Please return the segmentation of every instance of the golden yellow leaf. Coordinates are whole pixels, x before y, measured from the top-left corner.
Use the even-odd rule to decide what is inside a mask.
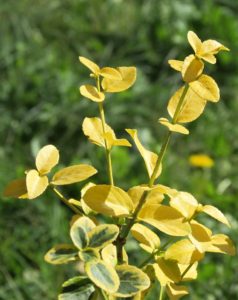
[[[213,162],[212,158],[205,154],[194,154],[196,155],[191,155],[189,158],[189,162],[192,166],[205,168],[209,168],[213,167],[214,163],[214,160]]]
[[[100,119],[98,118],[85,118],[82,126],[84,134],[88,137],[91,142],[99,146],[104,147],[105,147],[105,141],[106,139],[108,149],[111,149],[112,146],[126,146],[128,147],[132,145],[125,139],[117,139],[115,134],[113,130],[109,125],[105,124],[105,135],[104,133],[102,123]]]
[[[204,207],[203,205],[202,212],[203,212],[207,214],[215,219],[228,226],[229,227],[231,227],[229,223],[229,222],[225,216],[220,210],[215,207],[211,205],[205,205]]]
[[[170,123],[168,119],[164,118],[160,118],[159,121],[162,125],[166,126],[170,131],[179,133],[184,134],[189,134],[189,130],[187,129],[183,126],[179,124],[174,124]]]
[[[206,250],[208,252],[222,253],[227,254],[232,256],[236,255],[236,250],[234,244],[231,239],[227,236],[223,234],[217,234],[213,236],[212,237],[211,239],[212,241],[210,245]]]
[[[159,185],[152,188],[151,188],[144,186],[137,186],[133,187],[128,190],[128,193],[131,198],[133,202],[135,207],[136,207],[140,200],[144,191],[148,190],[150,191],[146,199],[146,204],[144,205],[151,204],[159,204],[163,201],[164,197],[163,193],[164,195],[163,189],[162,191]]]
[[[42,148],[41,148],[36,157],[36,167],[38,171],[41,175],[44,175],[50,172],[53,167],[58,163],[59,159],[59,152],[57,148],[55,146],[51,145],[47,145]]]
[[[105,92],[112,92],[110,93],[116,92],[120,92],[126,90],[131,87],[134,83],[136,79],[136,68],[134,67],[118,67],[117,70],[121,75],[122,80],[117,80],[106,78],[105,77],[102,81],[102,86]]]
[[[99,74],[103,77],[114,80],[122,80],[122,77],[120,72],[115,68],[107,67],[103,67],[105,68],[101,68]]]
[[[86,215],[88,215],[92,213],[93,211],[85,202],[83,198],[87,190],[93,186],[95,186],[95,184],[91,182],[87,183],[81,190],[81,197],[80,202],[83,210]]]
[[[201,47],[202,46],[202,42],[201,41],[196,34],[197,33],[192,32],[194,31],[189,31],[187,35],[188,40],[195,53],[197,53]]]
[[[27,196],[26,179],[24,178],[20,179],[17,179],[10,182],[6,187],[3,195],[6,197],[26,198],[27,198],[28,194]]]
[[[171,68],[172,68],[177,71],[181,72],[182,71],[183,61],[177,60],[169,60],[168,62]]]
[[[153,204],[155,205],[145,205],[140,212],[138,218],[151,225],[155,227],[161,231],[169,235],[176,236],[183,236],[187,235],[191,232],[190,225],[185,220],[183,216],[180,212],[173,208],[168,206],[161,205],[157,205]]]
[[[199,252],[189,239],[183,239],[173,244],[165,251],[165,256],[164,254],[165,259],[177,261],[180,264],[188,265],[197,261],[199,261],[204,258],[204,253]]]
[[[202,113],[204,109],[207,101],[202,98],[190,88],[189,88],[186,95],[184,99],[184,104],[181,109],[178,115],[178,117],[176,121],[179,123],[184,123],[191,122],[198,118]],[[173,117],[182,94],[185,87],[184,86],[177,90],[174,95],[170,98],[169,103],[167,108],[169,113],[171,117]]]
[[[197,270],[198,262],[195,262],[191,265],[193,266],[187,265],[178,264],[179,270],[180,268],[180,272],[182,275],[186,271],[185,275],[183,275],[182,280],[183,281],[188,281],[195,280],[197,277]],[[187,272],[187,270],[189,266],[189,270]]]
[[[93,167],[89,165],[83,164],[78,164],[80,165],[76,165],[64,168],[55,173],[52,179],[51,183],[55,185],[65,185],[83,181],[87,179],[97,173],[97,170]]]
[[[79,57],[79,61],[84,65],[91,71],[96,75],[98,75],[98,74],[100,70],[99,66],[92,61],[84,57],[80,56]]]
[[[137,130],[135,129],[126,129],[126,130],[133,139],[137,148],[141,155],[144,160],[149,177],[151,177],[152,174],[156,164],[158,157],[158,155],[144,148],[144,147],[141,143],[138,137]],[[162,166],[160,163],[160,167],[156,175],[156,179],[159,176],[162,170]]]
[[[35,169],[28,171],[26,177],[26,184],[27,188],[28,196],[29,199],[33,199],[37,197],[43,193],[46,189],[49,183],[48,181],[48,177],[46,176],[40,176],[40,175],[37,170],[33,170]]]
[[[189,238],[199,252],[204,253],[209,245],[211,244],[211,241],[212,233],[210,229],[194,220],[193,219],[190,223],[191,229],[192,231],[190,235],[189,234]]]
[[[158,249],[160,246],[160,239],[151,229],[141,224],[138,223],[134,224],[131,230],[132,235],[137,241],[150,247],[154,250]]]
[[[128,216],[133,211],[134,207],[133,203],[131,199],[126,192],[119,188],[114,186],[108,185],[97,185],[88,189],[83,197],[86,204],[93,210],[106,215],[113,216]]]
[[[212,77],[202,74],[196,81],[190,82],[190,84],[189,85],[194,92],[202,98],[208,101],[214,102],[218,102],[220,98],[220,92],[216,82],[215,81]]]
[[[185,58],[185,59],[182,66],[182,72],[181,70],[182,76],[185,82],[189,83],[195,80],[202,74],[204,67],[204,63],[194,55],[190,55]]]
[[[186,295],[189,294],[188,288],[185,286],[180,286],[175,284],[171,282],[172,283],[168,283],[168,285],[166,287],[166,292],[170,300],[177,300]]]
[[[105,98],[105,97],[104,93],[100,92],[99,92],[97,88],[91,85],[83,85],[80,87],[80,91],[81,95],[95,102],[103,102]]]
[[[197,209],[198,205],[198,203],[196,199],[190,194],[186,192],[178,192],[176,196],[171,198],[170,201],[170,206],[171,206],[179,211],[186,219],[190,219],[193,216]]]
[[[153,266],[155,272],[155,276],[162,286],[164,286],[170,282],[179,282],[181,279],[180,271],[176,262],[170,261],[161,257],[157,259],[157,264],[153,264],[152,266]]]

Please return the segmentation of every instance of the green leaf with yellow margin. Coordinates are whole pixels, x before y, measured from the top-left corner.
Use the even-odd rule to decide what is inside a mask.
[[[134,83],[136,79],[136,68],[134,67],[119,67],[115,69],[120,73],[122,79],[120,80],[116,80],[107,78],[103,78],[102,83],[103,90],[106,92],[110,92],[111,93],[116,92],[120,92],[126,90],[131,87]]]
[[[166,287],[166,292],[170,300],[177,300],[186,295],[189,294],[188,288],[186,286],[178,285],[177,285],[173,283],[168,283],[168,285]]]
[[[74,261],[78,259],[78,250],[74,245],[68,244],[59,244],[50,249],[45,255],[44,257],[45,261],[51,264],[55,264],[56,265],[61,264],[65,264]]]
[[[26,182],[28,198],[31,199],[33,199],[39,196],[45,191],[49,184],[48,177],[46,176],[40,176],[40,173],[39,175],[38,171],[33,169],[33,170],[28,171],[26,177]]]
[[[85,271],[88,276],[94,284],[107,292],[111,294],[115,293],[118,290],[120,282],[119,278],[116,271],[115,270],[110,264],[106,263],[101,260],[95,260],[97,259],[90,261],[85,264]]]
[[[100,92],[99,92],[97,88],[91,85],[81,85],[79,89],[81,95],[93,101],[94,102],[103,102],[105,98],[105,97],[104,93]]]
[[[168,131],[184,134],[189,134],[189,130],[187,129],[183,126],[179,124],[174,124],[170,123],[168,119],[166,118],[160,118],[159,121],[159,123],[165,126],[170,130]]]
[[[83,198],[86,204],[93,210],[106,215],[113,216],[128,216],[133,211],[134,207],[133,203],[131,199],[127,193],[121,189],[117,187],[109,185],[97,185],[88,189],[85,194]]]
[[[6,187],[3,194],[6,197],[26,198],[29,196],[27,194],[26,179],[24,178],[20,179],[16,179],[10,182]]]
[[[86,248],[88,244],[88,237],[87,233],[88,231],[87,223],[91,228],[91,221],[89,218],[85,217],[82,217],[80,218],[74,222],[70,229],[70,236],[74,244],[77,248],[81,250]]]
[[[137,241],[150,247],[154,250],[158,249],[160,246],[160,239],[151,229],[141,224],[137,223],[133,225],[133,226],[131,229],[131,233],[132,235]]]
[[[138,137],[137,130],[135,129],[126,129],[126,130],[130,136],[131,136],[134,141],[136,146],[142,157],[145,163],[146,167],[149,176],[150,178],[152,174],[156,164],[158,157],[158,155],[157,154],[146,149],[144,147],[141,143]],[[162,166],[160,163],[160,167],[157,174],[156,173],[156,178],[159,176],[162,170]]]
[[[111,244],[110,244],[103,248],[101,252],[101,253],[103,261],[112,265],[113,266],[117,265],[117,249],[115,245]],[[123,246],[123,262],[128,263],[128,257],[126,252]]]
[[[189,239],[183,239],[173,244],[165,251],[165,255],[164,256],[166,260],[173,260],[179,263],[179,264],[183,264],[188,265],[197,261],[199,261],[204,258],[204,253],[200,253]]]
[[[86,233],[90,232],[92,230],[96,227],[95,223],[88,217],[84,216],[80,216],[73,220],[72,225],[75,224],[75,226],[79,226],[83,228]]]
[[[189,88],[184,99],[184,103],[179,113],[176,121],[179,123],[186,123],[191,122],[195,120],[202,114],[204,109],[207,102],[205,99],[204,99],[199,95],[191,88]],[[184,86],[177,90],[174,94],[170,99],[167,108],[170,116],[173,117],[180,99],[184,90]]]
[[[89,278],[82,276],[77,276],[68,280],[62,285],[62,289],[61,293],[58,297],[58,300],[89,300],[90,297],[95,290],[95,289]]]
[[[80,165],[76,165],[64,168],[55,173],[51,182],[54,185],[66,185],[74,183],[83,181],[87,179],[97,173],[97,170],[93,167],[89,165],[83,164],[78,164]]]
[[[176,236],[181,236],[190,235],[188,234],[192,231],[191,230],[189,223],[185,220],[182,214],[175,209],[171,207],[162,205],[145,205],[140,212],[138,218],[143,221],[155,227],[161,231],[169,235]]]
[[[142,271],[136,267],[135,266],[127,265],[123,264],[125,265],[119,265],[115,268],[120,280],[120,284],[118,290],[112,295],[117,297],[126,298],[132,296],[139,292],[147,289],[150,285],[150,280],[148,276]]]
[[[219,88],[217,84],[213,78],[207,75],[202,74],[196,81],[190,82],[190,84],[189,85],[194,92],[202,98],[208,101],[214,102],[218,102],[220,98],[220,93]]]
[[[59,152],[57,148],[55,146],[51,145],[47,145],[42,148],[41,148],[36,157],[36,167],[40,175],[44,175],[50,172],[53,167],[58,164],[59,158]]]
[[[78,254],[80,259],[84,262],[88,262],[92,260],[99,259],[100,259],[100,255],[98,250],[96,249],[84,249],[80,251],[79,252]]]
[[[110,224],[101,224],[103,225],[99,225],[93,229],[88,233],[89,242],[88,243],[88,248],[98,248],[100,249],[113,242],[117,237],[119,233],[119,229],[116,225]]]

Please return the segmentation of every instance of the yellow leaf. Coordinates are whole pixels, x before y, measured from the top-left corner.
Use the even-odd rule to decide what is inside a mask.
[[[28,196],[29,199],[33,199],[37,197],[43,193],[46,189],[49,183],[48,180],[47,176],[40,176],[37,170],[31,170],[27,173],[26,178],[26,184],[27,188]]]
[[[168,62],[171,68],[172,68],[177,71],[181,72],[182,71],[183,61],[177,60],[169,60]]]
[[[183,281],[189,281],[197,279],[197,270],[198,262],[195,262],[191,265],[193,266],[187,265],[178,264],[179,270],[180,268],[180,273],[182,274],[186,271],[185,275],[183,275],[182,280]],[[189,266],[189,270],[187,272],[187,270]]]
[[[50,172],[53,167],[58,163],[59,159],[59,152],[57,148],[55,146],[51,145],[47,145],[42,148],[41,148],[36,157],[36,167],[38,171],[41,175],[44,175]]]
[[[131,230],[132,235],[137,241],[150,247],[154,250],[158,249],[160,246],[160,240],[159,238],[152,230],[141,224],[137,223],[138,224],[134,224]]]
[[[111,244],[108,244],[101,252],[102,258],[105,262],[114,266],[118,265],[117,264],[117,249],[115,245]],[[128,257],[126,252],[124,248],[123,249],[123,261],[126,263],[128,263]]]
[[[141,143],[138,137],[137,130],[133,129],[126,129],[126,130],[133,139],[135,143],[137,148],[141,155],[144,160],[149,177],[151,177],[152,174],[156,164],[158,157],[158,155],[144,148],[144,147]],[[162,170],[162,167],[160,163],[160,167],[157,174],[156,173],[156,178],[159,176]]]
[[[122,80],[122,77],[120,72],[115,68],[107,67],[103,67],[105,68],[101,68],[99,74],[103,77],[114,80]]]
[[[155,270],[155,275],[158,280],[162,286],[164,286],[170,282],[179,282],[181,279],[180,271],[178,267],[177,263],[172,261],[166,260],[163,258],[161,257],[157,259],[157,264],[153,264],[154,272]]]
[[[27,192],[26,183],[26,179],[24,178],[20,179],[17,179],[10,182],[6,187],[3,195],[6,197],[26,198],[27,198]]]
[[[229,227],[231,227],[229,223],[229,222],[225,216],[220,210],[215,207],[211,205],[205,205],[204,207],[203,205],[202,212],[203,212],[207,214],[215,219],[228,226]]]
[[[192,243],[192,242],[187,239],[183,239],[173,244],[165,251],[165,256],[164,254],[165,259],[177,261],[180,264],[188,265],[197,261],[199,261],[204,257],[204,253],[200,253]]]
[[[194,154],[196,155],[191,155],[189,158],[189,162],[192,166],[205,168],[209,168],[213,167],[214,163],[214,161],[208,155],[202,154]]]
[[[114,186],[108,185],[96,185],[87,190],[83,198],[86,204],[93,210],[106,215],[113,216],[128,216],[133,211],[134,207],[133,203],[131,199],[126,192],[119,188]]]
[[[189,86],[190,86],[193,91],[202,98],[208,101],[214,102],[218,102],[220,98],[220,93],[219,88],[213,78],[207,75],[201,75],[196,81],[190,82]]]
[[[187,35],[188,40],[195,53],[197,53],[201,47],[202,46],[202,42],[201,41],[196,34],[197,33],[192,32],[194,31],[189,31]]]
[[[133,202],[135,207],[137,206],[141,198],[144,191],[148,190],[150,191],[146,199],[146,204],[144,205],[151,204],[160,204],[163,200],[164,199],[163,190],[162,191],[159,185],[152,188],[151,188],[144,186],[137,186],[133,187],[128,190],[128,194],[131,198]]]
[[[232,256],[236,255],[236,250],[234,245],[231,239],[227,236],[223,234],[217,234],[211,237],[212,242],[211,245],[205,250],[208,252],[222,253],[227,254]]]
[[[103,102],[105,98],[105,97],[104,93],[98,91],[97,88],[91,85],[83,85],[80,87],[80,91],[81,95],[95,102]]]
[[[199,59],[193,55],[190,55],[185,58],[185,59],[182,66],[182,72],[181,70],[182,76],[185,82],[189,83],[195,80],[202,74],[204,67],[204,63]]]
[[[117,139],[115,134],[113,130],[109,125],[105,124],[105,135],[104,133],[101,120],[98,118],[85,118],[82,126],[84,134],[88,137],[91,142],[99,146],[104,147],[105,147],[105,141],[106,139],[108,149],[111,149],[112,146],[131,146],[131,144],[125,139]]]
[[[202,113],[204,109],[207,101],[202,98],[190,88],[189,88],[186,95],[184,99],[184,104],[181,109],[179,113],[178,117],[176,121],[179,123],[185,123],[193,121],[199,117]],[[184,86],[177,90],[174,94],[169,101],[168,107],[167,108],[169,113],[171,117],[173,117],[182,94],[185,87]]]
[[[84,65],[91,71],[96,75],[98,75],[98,74],[100,70],[99,66],[90,60],[84,57],[80,56],[79,57],[79,61]]]
[[[93,186],[95,186],[95,184],[91,182],[87,183],[81,190],[81,197],[80,202],[83,210],[86,215],[87,215],[93,212],[93,211],[85,202],[83,198],[87,190]]]
[[[174,124],[170,123],[168,119],[164,118],[160,118],[159,121],[162,125],[166,126],[170,131],[179,133],[184,134],[189,134],[189,131],[183,126],[178,124]]]
[[[136,68],[134,67],[118,67],[117,70],[120,74],[122,79],[121,80],[117,80],[106,78],[105,77],[102,81],[102,86],[105,92],[120,92],[126,90],[131,87],[134,83],[136,79]]]
[[[194,220],[193,219],[190,223],[191,229],[192,231],[189,237],[191,241],[197,249],[198,251],[202,253],[206,251],[207,247],[211,244],[211,239],[212,233],[210,229]]]
[[[54,174],[53,178],[51,183],[55,185],[65,185],[83,181],[87,179],[97,173],[97,170],[93,167],[89,165],[83,164],[79,164],[81,165],[76,165],[64,168]]]
[[[170,300],[177,300],[186,295],[189,294],[188,288],[185,286],[180,286],[173,283],[168,283],[168,285],[166,287],[166,291],[168,295]]]
[[[161,231],[169,235],[176,236],[184,236],[189,234],[191,230],[189,224],[185,220],[181,213],[179,212],[175,209],[171,207],[162,205],[145,205],[140,212],[138,217],[145,222],[155,227]]]
[[[186,219],[190,219],[193,216],[197,209],[198,205],[198,203],[196,199],[190,194],[186,192],[178,192],[176,196],[171,198],[170,201],[170,206],[171,206],[179,211]]]

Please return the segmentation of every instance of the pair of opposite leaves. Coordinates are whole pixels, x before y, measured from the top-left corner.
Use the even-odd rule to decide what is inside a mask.
[[[74,165],[69,167],[64,168],[56,172],[50,182],[47,175],[51,172],[52,168],[58,164],[59,160],[59,151],[55,146],[51,145],[47,145],[41,148],[36,157],[35,164],[37,169],[26,171],[26,178],[22,179],[18,179],[13,181],[9,183],[4,192],[5,196],[22,198],[33,199],[37,197],[43,193],[49,185],[66,185],[74,183],[83,181],[97,173],[97,170],[93,167],[89,165],[85,164]]]
[[[102,102],[105,100],[105,96],[104,92],[112,93],[116,92],[120,92],[125,90],[131,87],[134,83],[136,79],[136,67],[119,67],[115,68],[109,67],[105,67],[101,68],[96,64],[90,60],[84,57],[80,56],[79,58],[80,62],[88,68],[92,72],[91,76],[98,80],[100,76],[103,77],[102,82],[98,81],[98,82],[97,86],[87,84],[80,87],[80,91],[81,95],[95,102]],[[101,90],[102,87],[103,93]]]
[[[190,122],[198,118],[202,113],[206,105],[207,101],[215,102],[219,101],[220,97],[219,89],[214,79],[207,75],[203,74],[204,64],[203,60],[213,64],[216,62],[215,54],[223,50],[228,51],[230,50],[215,40],[207,40],[202,42],[194,32],[190,31],[188,33],[188,40],[195,53],[186,57],[184,61],[173,60],[169,60],[170,66],[177,71],[181,72],[183,80],[185,81],[188,89],[184,100],[184,104],[177,118],[176,122],[181,123],[185,123]],[[184,92],[186,87],[184,85],[173,95],[169,101],[168,107],[168,111],[171,117],[173,117],[180,99]]]

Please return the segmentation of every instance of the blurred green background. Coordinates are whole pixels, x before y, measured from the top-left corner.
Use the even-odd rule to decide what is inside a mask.
[[[173,58],[182,59],[193,51],[186,40],[187,30],[193,30],[204,40],[210,38],[216,39],[231,49],[229,53],[218,54],[218,64],[207,67],[207,73],[215,78],[221,88],[221,100],[218,105],[208,104],[205,112],[199,120],[189,125],[189,137],[174,135],[165,160],[161,183],[193,193],[201,203],[214,204],[224,212],[232,224],[232,229],[227,229],[214,221],[207,220],[207,224],[216,232],[228,233],[237,244],[238,224],[238,171],[238,119],[238,2],[233,0],[172,0],[33,0],[0,0],[0,186],[1,192],[10,180],[21,177],[25,169],[33,167],[35,153],[45,144],[52,143],[60,149],[62,166],[80,162],[91,162],[100,172],[98,178],[102,183],[107,181],[103,150],[89,143],[82,133],[81,126],[83,118],[98,115],[97,106],[81,97],[78,91],[79,85],[87,81],[88,71],[78,63],[78,56],[82,55],[92,59],[102,66],[135,65],[138,69],[138,77],[134,87],[121,94],[109,95],[105,105],[107,121],[115,130],[118,136],[126,136],[123,128],[138,128],[141,139],[150,149],[159,150],[165,130],[157,123],[158,117],[167,116],[166,105],[170,96],[181,83],[180,75],[169,68],[167,61]],[[54,267],[44,262],[43,255],[54,244],[68,241],[69,220],[72,214],[50,193],[33,201],[27,201],[2,198],[0,205],[0,300],[55,300],[61,283],[74,271],[73,266]],[[226,257],[222,255],[209,255],[200,266],[198,281],[190,284],[191,295],[184,298],[193,300],[238,299],[238,257]],[[113,152],[113,166],[117,184],[125,188],[145,182],[146,176],[142,160],[135,150],[117,147]],[[214,159],[216,165],[211,169],[204,170],[188,165],[188,157],[194,153],[206,153]],[[63,189],[64,193],[78,198],[81,185]],[[132,242],[129,246],[131,253],[136,252]]]

